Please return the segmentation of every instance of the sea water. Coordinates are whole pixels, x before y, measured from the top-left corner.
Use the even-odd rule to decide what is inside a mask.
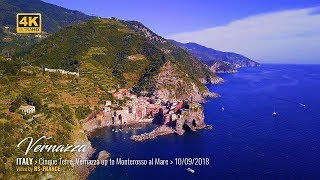
[[[152,158],[169,159],[173,161],[177,158],[209,158],[209,164],[196,166],[187,165],[129,166],[99,166],[90,174],[89,179],[217,179],[320,179],[320,65],[263,65],[255,68],[240,68],[238,73],[220,75],[225,81],[222,85],[208,85],[209,90],[220,94],[221,98],[209,99],[204,104],[205,122],[214,126],[213,130],[203,130],[196,132],[186,132],[183,136],[173,135],[164,136],[159,138],[142,142],[134,142],[129,139],[131,135],[151,131],[156,125],[147,125],[139,130],[129,130],[128,135],[123,131],[119,133],[112,132],[111,128],[104,128],[96,132],[91,139],[93,147],[98,151],[105,150],[111,153],[111,158],[148,159]],[[185,171],[190,166],[196,173]],[[271,116],[275,109],[277,116]]]

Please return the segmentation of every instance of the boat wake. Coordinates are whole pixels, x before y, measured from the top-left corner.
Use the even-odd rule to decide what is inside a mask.
[[[268,97],[276,99],[283,101],[289,102],[300,105],[300,106],[305,107],[307,106],[304,104],[293,100],[282,98],[271,96]]]

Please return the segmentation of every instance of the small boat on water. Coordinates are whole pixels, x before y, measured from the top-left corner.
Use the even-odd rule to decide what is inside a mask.
[[[126,131],[126,134],[128,134],[128,131]]]
[[[118,131],[119,130],[115,130],[116,134]]]
[[[210,125],[206,125],[205,128],[205,129],[212,130],[214,128]]]
[[[114,131],[114,129],[111,130]]]
[[[276,116],[277,114],[275,110],[275,106],[274,108],[274,113],[273,111],[272,116]]]
[[[304,107],[307,105],[300,103],[298,104]]]
[[[222,111],[226,110],[224,108],[224,107],[221,107]]]
[[[195,173],[195,171],[193,169],[189,168],[187,168],[187,172],[188,171],[191,173]]]

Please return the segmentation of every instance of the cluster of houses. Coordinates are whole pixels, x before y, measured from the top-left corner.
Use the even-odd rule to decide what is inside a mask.
[[[96,113],[87,118],[89,120],[93,120],[97,121],[100,126],[122,125],[143,122],[153,122],[163,124],[168,124],[172,123],[180,118],[182,118],[183,102],[174,100],[170,101],[161,99],[144,97],[138,97],[132,94],[126,89],[121,89],[113,93],[113,95],[117,100],[121,100],[125,98],[129,99],[125,106],[118,107],[117,104],[113,104],[111,100],[106,100],[102,109]]]

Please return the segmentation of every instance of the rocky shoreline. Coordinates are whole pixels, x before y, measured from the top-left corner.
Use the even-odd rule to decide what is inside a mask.
[[[76,140],[76,144],[82,145],[86,145],[87,149],[85,152],[77,152],[75,155],[74,162],[76,158],[77,159],[90,159],[95,152],[97,150],[93,148],[90,141],[89,141],[87,136],[82,129],[79,133],[83,135],[84,136],[82,139],[78,139]],[[87,166],[83,165],[78,165],[80,166],[75,166],[75,168],[78,173],[80,177],[79,178],[84,180],[85,179],[88,177],[91,171],[92,167]]]
[[[205,129],[211,130],[212,126],[205,124],[204,120],[204,116],[203,107],[200,103],[205,102],[205,98],[216,98],[221,96],[217,93],[211,92],[207,89],[207,91],[201,94],[197,88],[195,91],[201,97],[199,101],[195,101],[190,107],[190,111],[182,111],[182,117],[175,122],[175,126],[169,125],[162,125],[156,128],[150,132],[137,135],[133,135],[130,137],[131,141],[140,142],[157,138],[157,137],[162,136],[173,134],[182,135],[185,133],[185,125],[190,128],[191,131],[195,131]],[[97,130],[105,127],[110,126],[110,124],[102,124],[97,121],[92,121],[82,120],[81,122],[84,132],[88,138]],[[80,172],[81,178],[85,179],[89,174],[95,167],[84,167]],[[223,78],[218,77],[212,78],[205,84],[219,84],[224,82]],[[99,152],[98,159],[106,159],[110,157],[110,154],[105,151],[103,152]],[[142,122],[127,123],[126,126],[141,124],[152,123],[152,120],[149,119]],[[95,150],[92,148],[88,154],[86,154],[86,157],[92,156]],[[116,127],[120,125],[112,125]]]
[[[152,131],[148,133],[144,133],[139,135],[133,135],[129,138],[132,140],[136,142],[141,142],[147,140],[154,139],[160,136],[163,136],[171,134],[176,134],[180,135],[180,136],[184,134],[185,130],[181,128],[180,129],[176,129],[163,125],[159,127],[158,127]],[[214,128],[210,125],[206,125],[193,129],[193,131],[204,129],[211,130]]]
[[[208,98],[216,98],[221,97],[220,94],[216,93],[214,93],[209,91],[205,93],[204,92],[203,97]]]

